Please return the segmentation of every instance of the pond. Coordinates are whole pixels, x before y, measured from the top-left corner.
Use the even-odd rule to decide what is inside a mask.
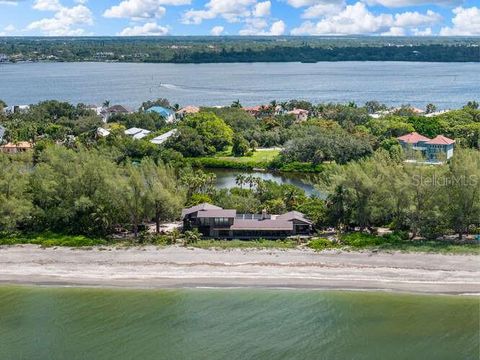
[[[311,174],[291,173],[275,173],[264,171],[248,171],[237,169],[229,169],[209,168],[204,170],[215,174],[217,178],[217,188],[230,188],[238,186],[236,183],[236,177],[241,174],[252,175],[263,180],[271,180],[281,184],[291,184],[303,189],[308,196],[313,195],[322,197],[322,193],[316,189],[313,183],[315,175]]]

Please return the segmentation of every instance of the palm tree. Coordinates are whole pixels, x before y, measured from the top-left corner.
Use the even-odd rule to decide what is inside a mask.
[[[234,101],[231,106],[233,108],[241,108],[242,106],[239,100],[238,99]]]
[[[246,175],[242,174],[238,174],[235,179],[236,185],[237,185],[241,188],[243,188],[243,186],[246,182]]]
[[[105,100],[102,105],[103,108],[107,108],[110,107],[110,102],[109,100]]]

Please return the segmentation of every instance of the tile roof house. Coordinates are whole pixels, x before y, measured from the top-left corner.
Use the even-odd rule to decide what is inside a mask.
[[[292,115],[295,117],[295,121],[298,122],[302,122],[307,120],[309,115],[309,111],[302,109],[294,109],[292,110],[287,112],[288,115]]]
[[[200,110],[200,108],[196,106],[186,106],[177,111],[176,114],[181,118],[182,118],[190,114],[194,114],[199,112]]]
[[[433,139],[431,139],[415,132],[404,135],[397,138],[408,157],[412,158],[415,154],[420,153],[425,158],[427,163],[441,163],[449,159],[453,156],[455,141],[442,135],[439,135]]]
[[[105,108],[100,111],[100,115],[105,123],[106,122],[107,122],[111,116],[118,114],[127,114],[131,113],[131,111],[125,107],[121,105],[114,105],[107,108]]]
[[[311,233],[312,229],[312,222],[305,218],[304,214],[297,212],[291,212],[280,215],[271,215],[264,212],[261,214],[238,214],[236,210],[229,209],[225,209],[206,203],[182,210],[182,218],[184,225],[184,230],[197,229],[205,236],[216,238],[239,239],[270,238],[277,239],[295,235],[307,235]]]
[[[30,142],[24,141],[16,143],[8,143],[4,145],[0,146],[0,152],[13,154],[23,152],[25,152],[33,148],[33,146]]]

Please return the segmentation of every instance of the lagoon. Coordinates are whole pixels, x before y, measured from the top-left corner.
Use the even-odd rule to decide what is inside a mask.
[[[36,63],[0,64],[0,98],[10,104],[28,104],[50,99],[62,100],[75,103],[100,104],[106,100],[136,108],[145,100],[163,97],[181,105],[228,105],[238,98],[244,106],[267,103],[272,100],[285,101],[291,99],[303,99],[313,102],[354,102],[362,104],[370,100],[377,100],[392,106],[407,104],[423,108],[432,101],[441,109],[462,107],[468,100],[479,100],[480,63],[354,62],[289,63],[167,64],[115,63]]]
[[[256,289],[186,289],[164,290],[32,287],[4,286],[0,288],[0,359],[16,360],[25,359],[49,360],[64,359],[94,359],[98,360],[117,359],[164,359],[231,360],[240,359],[297,360],[320,359],[397,360],[479,359],[479,302],[477,297],[441,296],[356,292]]]

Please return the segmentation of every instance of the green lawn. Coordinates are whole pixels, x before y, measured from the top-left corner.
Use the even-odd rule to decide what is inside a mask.
[[[259,163],[268,163],[272,161],[281,151],[277,149],[269,149],[267,150],[258,150],[253,153],[252,156],[235,157],[230,155],[230,152],[225,151],[216,155],[215,158],[227,161],[230,161],[242,163],[248,163],[252,162]]]
[[[39,245],[45,247],[61,246],[72,247],[87,247],[107,244],[107,240],[96,238],[89,238],[82,235],[66,235],[48,232],[28,235],[21,235],[0,237],[0,245],[32,244]]]

